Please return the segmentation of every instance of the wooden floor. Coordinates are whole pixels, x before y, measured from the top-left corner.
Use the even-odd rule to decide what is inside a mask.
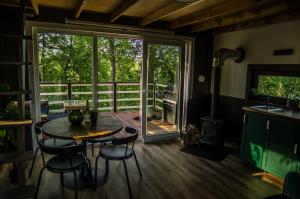
[[[100,113],[104,115],[109,115],[119,119],[122,121],[124,126],[129,126],[137,128],[139,131],[141,127],[141,124],[139,120],[137,120],[133,119],[139,116],[139,112],[127,111],[125,112],[115,112],[117,113],[110,112],[106,112]],[[147,122],[147,134],[154,135],[152,134],[163,133],[173,132],[177,130],[176,129],[172,124],[166,122],[162,123],[161,120],[152,120]]]
[[[257,178],[251,175],[257,172],[241,163],[238,157],[234,155],[228,155],[222,162],[216,162],[188,154],[180,151],[181,145],[177,140],[147,144],[137,143],[135,149],[139,160],[143,175],[142,179],[139,177],[135,163],[133,159],[127,161],[128,170],[134,198],[163,198],[212,199],[216,198],[233,199],[256,199],[279,193],[280,189]],[[128,198],[128,194],[123,166],[121,162],[110,162],[110,171],[107,183],[103,186],[94,191],[89,189],[79,192],[79,198],[84,199],[103,199],[107,198],[116,199]],[[45,171],[40,189],[39,198],[47,199],[74,198],[73,191],[62,187],[60,183],[59,175]],[[38,173],[41,167],[41,160],[39,157],[32,178],[27,180],[29,184],[36,184]],[[3,167],[0,174],[1,184],[3,186],[7,177],[7,171]],[[95,158],[91,156],[89,150],[89,157],[93,164]],[[102,159],[100,165],[104,165]]]

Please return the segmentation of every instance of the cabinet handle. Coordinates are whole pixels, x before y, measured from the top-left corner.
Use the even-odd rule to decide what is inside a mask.
[[[270,122],[271,121],[267,120],[266,129],[269,130],[270,128]]]
[[[244,114],[243,117],[243,122],[245,125],[246,121],[246,114]]]
[[[298,146],[296,143],[294,146],[294,154],[297,154],[297,150]]]

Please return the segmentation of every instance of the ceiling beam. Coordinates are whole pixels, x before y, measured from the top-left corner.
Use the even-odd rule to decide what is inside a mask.
[[[214,34],[219,34],[223,33],[230,32],[247,29],[252,28],[265,26],[269,25],[282,23],[289,22],[293,21],[300,20],[300,11],[295,11],[293,12],[283,13],[283,14],[267,17],[262,18],[255,20],[248,21],[243,23],[236,24],[229,26],[219,28],[214,30]]]
[[[39,11],[38,7],[37,0],[31,0],[31,2],[35,15],[38,16],[39,15]]]
[[[119,17],[123,15],[123,13],[127,10],[134,4],[139,0],[126,0],[124,1],[116,8],[111,15],[111,19],[110,22],[112,22],[116,21]]]
[[[280,1],[281,0],[259,0],[261,1],[253,0],[228,0],[218,4],[210,7],[206,9],[195,12],[179,18],[174,20],[169,23],[169,28],[172,29],[178,28],[184,26],[202,22],[202,23],[211,20],[221,17],[229,16],[233,14],[249,10],[250,9],[272,4],[272,3]]]
[[[190,6],[194,5],[200,2],[201,1],[197,1],[192,3],[178,3],[174,1],[173,3],[169,3],[164,6],[156,11],[148,15],[141,19],[141,26],[144,26],[156,21],[173,14],[176,12],[180,11],[181,9],[186,8]]]
[[[278,3],[252,10],[226,17],[219,18],[203,23],[198,24],[192,27],[192,32],[197,32],[212,29],[223,27],[227,26],[241,23],[266,17],[277,15],[288,12],[293,12],[291,11],[299,10],[299,1],[280,1]]]
[[[87,0],[78,0],[76,7],[75,6],[74,18],[78,19],[85,6],[87,2]]]

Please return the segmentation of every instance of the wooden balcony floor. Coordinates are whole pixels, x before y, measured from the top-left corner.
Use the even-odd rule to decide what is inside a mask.
[[[201,198],[210,199],[257,199],[281,192],[278,188],[251,175],[257,171],[243,164],[237,155],[230,154],[222,162],[216,162],[188,154],[180,151],[181,146],[179,141],[173,140],[146,144],[136,143],[135,149],[141,168],[143,175],[142,180],[139,176],[135,163],[133,159],[126,160],[133,194],[133,198],[139,199],[140,198],[158,199],[163,198],[180,198],[197,199]],[[79,192],[79,199],[89,198],[90,199],[116,199],[114,198],[124,199],[129,198],[128,195],[125,176],[122,162],[111,161],[108,179],[105,185],[94,190],[88,189]],[[53,199],[74,198],[74,191],[61,187],[59,174],[55,174],[45,170],[42,181],[38,198],[49,199]],[[42,165],[41,157],[38,157],[32,178],[26,180],[28,184],[36,184],[39,172]],[[6,180],[8,180],[8,165],[4,165],[0,171],[0,185],[4,185]],[[91,152],[89,149],[88,156],[94,166],[95,158],[91,156]],[[103,168],[104,162],[101,158],[99,166]]]
[[[104,115],[109,115],[114,117],[117,118],[123,122],[123,126],[129,126],[137,128],[139,131],[141,127],[141,124],[139,120],[137,120],[133,119],[139,116],[139,112],[137,111],[126,111],[124,112],[115,112],[117,113],[110,112],[106,112],[100,113]],[[161,133],[161,132],[165,133],[177,131],[173,124],[167,123],[162,123],[161,120],[150,120],[152,121],[148,121],[147,126],[148,126],[147,133],[151,135]]]

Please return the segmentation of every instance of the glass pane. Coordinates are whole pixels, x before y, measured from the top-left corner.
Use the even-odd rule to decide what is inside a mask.
[[[138,113],[140,97],[140,72],[142,60],[142,41],[134,39],[126,39],[102,37],[98,37],[98,78],[99,82],[98,89],[99,109],[102,111],[113,111],[114,102],[113,93],[114,89],[116,89],[116,111],[134,111]]]
[[[38,45],[39,70],[40,88],[41,110],[42,114],[48,114],[48,119],[64,112],[63,104],[64,100],[72,99],[73,100],[88,100],[91,107],[92,103],[92,37],[88,36],[71,35],[67,34],[54,33],[48,32],[50,33],[39,33],[37,37]]]
[[[178,116],[178,97],[179,79],[180,57],[180,47],[164,45],[154,44],[148,44],[148,85],[147,108],[147,134],[153,135],[154,134],[173,132],[176,132],[178,129],[177,125],[178,123],[177,114]]]
[[[266,95],[276,97],[287,98],[300,97],[300,77],[284,76],[275,76],[259,75],[258,78],[258,94]]]

